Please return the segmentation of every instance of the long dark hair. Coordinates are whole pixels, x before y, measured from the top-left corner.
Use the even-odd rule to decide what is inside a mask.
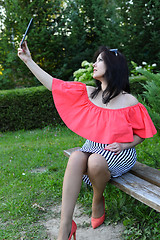
[[[104,46],[101,46],[95,54],[94,57],[94,61],[95,61],[100,53],[107,68],[107,69],[104,75],[104,79],[106,80],[107,86],[103,93],[102,98],[103,96],[103,103],[106,104],[112,99],[118,95],[123,91],[130,93],[129,78],[127,61],[123,54],[121,54],[118,50],[115,52]],[[101,82],[97,80],[95,80],[97,88],[91,93],[91,98],[95,98],[101,90]]]

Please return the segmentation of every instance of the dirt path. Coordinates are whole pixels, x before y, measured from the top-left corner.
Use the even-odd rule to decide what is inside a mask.
[[[121,233],[122,235],[123,229],[124,229],[122,224],[119,224],[115,226],[111,225],[107,226],[103,225],[96,229],[92,229],[91,225],[90,224],[90,218],[83,213],[83,209],[78,206],[76,206],[74,217],[74,219],[76,223],[78,228],[76,234],[76,240],[122,240]],[[56,240],[57,238],[59,226],[60,218],[60,206],[54,206],[52,209],[53,214],[53,218],[44,223],[44,224],[51,239],[52,240]]]

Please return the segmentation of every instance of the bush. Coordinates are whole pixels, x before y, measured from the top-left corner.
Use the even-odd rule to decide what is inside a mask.
[[[160,93],[160,74],[155,74],[148,71],[144,69],[138,69],[137,71],[147,78],[146,84],[143,84],[143,86],[145,90],[142,95],[143,100],[145,105],[147,104],[147,109],[158,131],[160,131]]]
[[[139,95],[139,94],[141,95],[144,91],[145,90],[144,85],[146,82],[147,78],[145,76],[139,75],[141,76],[132,76],[129,78],[131,93],[132,94],[135,96]]]
[[[0,131],[13,131],[21,129],[27,130],[37,128],[42,128],[48,125],[53,124],[62,123],[60,118],[54,105],[54,104],[51,92],[41,85],[40,87],[36,87],[20,89],[12,90],[6,90],[0,91],[0,104],[1,102],[0,111],[1,111],[0,118]]]
[[[81,65],[82,68],[79,69],[73,73],[74,81],[77,81],[85,83],[87,85],[95,86],[95,82],[93,80],[93,63],[89,63],[89,62],[85,60],[85,61],[82,62]]]

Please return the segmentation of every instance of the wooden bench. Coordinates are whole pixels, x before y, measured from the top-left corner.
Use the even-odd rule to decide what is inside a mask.
[[[137,161],[135,165],[134,166],[128,173],[124,174],[120,177],[116,178],[111,178],[110,183],[116,186],[123,191],[143,203],[154,209],[159,212],[160,212],[160,171],[156,169],[150,167],[138,162]],[[76,147],[71,149],[65,150],[64,151],[65,156],[69,157],[71,153],[79,149],[80,149],[80,147]]]

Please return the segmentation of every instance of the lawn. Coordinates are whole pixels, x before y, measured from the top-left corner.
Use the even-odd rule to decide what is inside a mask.
[[[61,194],[64,171],[67,163],[67,157],[64,157],[63,150],[73,147],[83,145],[84,139],[76,135],[64,126],[53,127],[49,126],[43,129],[39,129],[28,131],[23,131],[0,133],[0,157],[1,161],[0,170],[0,239],[5,239],[9,240],[18,239],[36,239],[43,240],[48,238],[42,222],[49,217],[50,209],[53,204],[59,204],[61,200]],[[121,220],[125,227],[123,239],[160,239],[159,227],[160,223],[160,214],[122,192],[115,187],[108,184],[105,191],[106,205],[107,214],[105,224],[116,223]],[[160,150],[159,145],[160,139],[157,134],[154,138],[146,140],[145,142],[137,147],[138,160],[153,167],[160,168]],[[87,188],[83,185],[78,199],[87,214],[91,214],[92,188]]]

